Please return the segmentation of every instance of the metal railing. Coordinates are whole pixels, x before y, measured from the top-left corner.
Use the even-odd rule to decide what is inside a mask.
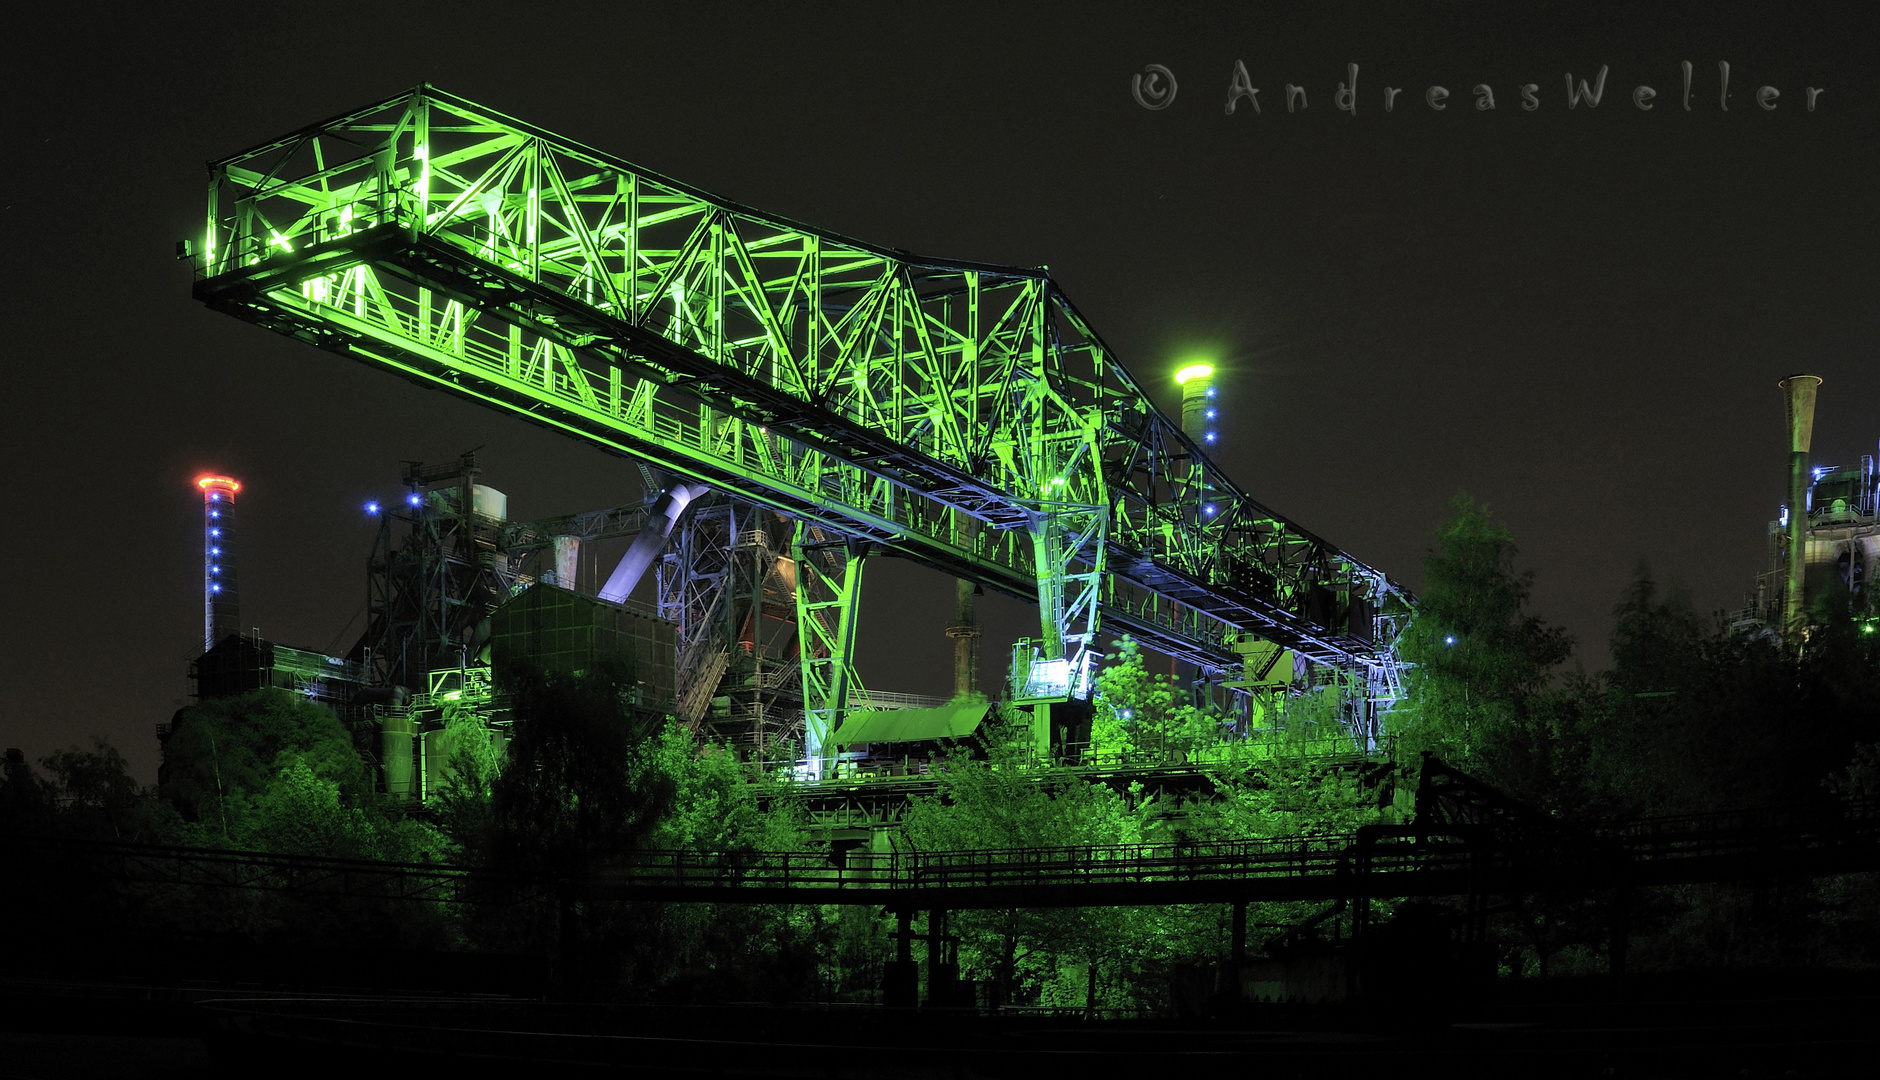
[[[1618,860],[1591,859],[1569,839],[1523,844],[1485,831],[1420,833],[1411,825],[1371,831],[1217,841],[889,852],[647,850],[620,854],[593,871],[590,886],[621,897],[733,900],[756,902],[822,902],[833,891],[868,892],[868,904],[900,895],[956,892],[947,902],[971,907],[975,898],[1074,905],[1117,901],[1117,887],[1160,886],[1160,902],[1184,895],[1219,896],[1219,888],[1292,881],[1320,896],[1437,894],[1458,889],[1582,887],[1730,880],[1774,872],[1833,873],[1880,868],[1880,799],[1812,811],[1744,811],[1650,819],[1607,830]],[[0,838],[0,853],[12,866],[49,858],[123,880],[164,885],[220,887],[451,903],[516,903],[539,899],[575,882],[549,875],[508,874],[482,868],[15,835]]]
[[[627,864],[598,871],[603,880],[614,885],[667,888],[710,886],[779,889],[817,888],[916,889],[1246,880],[1336,874],[1345,870],[1356,837],[1347,833],[1214,843],[1174,843],[951,851],[850,852],[844,859],[822,852],[737,852],[645,851]],[[1388,866],[1427,861],[1428,852],[1412,856],[1406,851],[1382,856]]]

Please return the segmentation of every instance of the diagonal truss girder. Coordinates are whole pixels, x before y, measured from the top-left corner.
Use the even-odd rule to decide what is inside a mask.
[[[197,259],[196,296],[212,308],[506,410],[784,511],[852,539],[900,551],[942,571],[1046,604],[1046,647],[1091,648],[1096,615],[1152,647],[1220,672],[1234,665],[1233,640],[1250,631],[1328,664],[1377,667],[1399,588],[1386,577],[1262,506],[1213,465],[1152,402],[1044,270],[917,258],[728,202],[427,85],[211,164],[207,220]]]

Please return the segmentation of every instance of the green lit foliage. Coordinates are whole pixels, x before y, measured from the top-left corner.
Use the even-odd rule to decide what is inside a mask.
[[[701,1003],[728,1000],[805,1001],[818,995],[819,983],[829,984],[818,966],[836,947],[841,917],[812,906],[622,905],[621,924],[633,926],[614,996]],[[688,850],[813,852],[818,849],[801,805],[784,791],[750,783],[731,750],[697,743],[681,724],[670,722],[662,729],[657,749],[663,772],[671,778],[674,795],[669,809],[646,840],[647,847]],[[762,810],[757,797],[761,790],[770,797]],[[849,936],[865,932],[860,925],[848,927]],[[827,973],[841,980],[840,969]]]
[[[661,822],[649,844],[662,849],[787,851],[805,851],[813,848],[806,816],[799,800],[787,797],[786,788],[764,783],[753,786],[730,748],[713,744],[699,745],[685,728],[674,721],[664,729],[659,750],[676,785],[671,811]],[[765,809],[760,810],[756,796],[760,791],[771,796]]]
[[[246,803],[297,761],[303,761],[314,776],[332,782],[347,801],[355,802],[371,792],[370,776],[346,729],[330,709],[284,690],[266,687],[237,697],[206,701],[179,711],[167,744],[160,791],[184,816],[200,825],[203,841],[231,838],[242,826],[239,819]]]
[[[1181,832],[1192,839],[1217,841],[1307,835],[1343,835],[1390,817],[1390,786],[1383,782],[1382,769],[1362,770],[1349,765],[1329,766],[1316,757],[1277,755],[1246,760],[1236,767],[1212,773],[1213,791],[1182,806]]]
[[[1141,843],[1152,830],[1151,801],[1053,769],[1040,769],[1026,756],[1020,739],[1008,737],[1023,721],[1008,705],[988,718],[988,756],[980,761],[961,751],[945,764],[938,794],[914,800],[906,814],[899,842],[906,847],[924,851]],[[1117,963],[1133,948],[1132,928],[1142,920],[1129,909],[1007,910],[955,913],[950,929],[959,936],[962,976],[994,979],[1005,1001],[1036,1001],[1046,985],[1056,983],[1064,964]]]
[[[1096,698],[1092,721],[1091,752],[1098,762],[1143,757],[1167,760],[1190,760],[1216,749],[1221,742],[1219,715],[1197,706],[1170,675],[1149,673],[1142,649],[1128,636],[1112,642],[1112,658],[1098,673]]]
[[[492,789],[504,763],[504,756],[481,717],[472,710],[455,708],[446,711],[440,749],[446,755],[439,788],[430,802],[439,828],[453,841],[460,856],[474,863],[489,858],[495,827],[492,806]]]
[[[303,758],[296,757],[250,800],[232,839],[237,847],[282,853],[343,857],[368,857],[373,853],[369,827],[363,813],[354,807],[342,805],[338,784],[317,775]]]
[[[271,688],[192,706],[179,713],[166,748],[160,794],[190,821],[171,830],[171,840],[295,854],[405,860],[446,858],[451,852],[444,836],[430,825],[387,813],[373,794],[370,773],[343,724],[329,708],[283,690]]]
[[[985,722],[988,756],[980,761],[963,751],[955,752],[939,774],[939,793],[914,800],[905,817],[902,834],[908,845],[917,850],[962,850],[1011,847],[1130,843],[1140,841],[1148,806],[1130,807],[1128,800],[1108,787],[1086,783],[1059,772],[1028,767],[1021,737],[1007,737],[1021,729],[1026,720],[1010,705],[1001,705]]]
[[[339,784],[318,774],[304,757],[294,755],[263,789],[245,801],[231,840],[235,847],[279,853],[399,861],[446,861],[453,853],[443,833],[422,821],[384,814],[374,802],[361,803],[345,797]]]
[[[1453,518],[1438,531],[1437,545],[1424,559],[1426,581],[1409,624],[1397,645],[1401,658],[1412,665],[1406,675],[1406,699],[1393,712],[1407,750],[1427,749],[1464,768],[1475,765],[1486,744],[1508,729],[1529,723],[1529,705],[1548,687],[1552,674],[1570,655],[1572,643],[1568,635],[1526,611],[1534,574],[1513,568],[1517,550],[1513,535],[1465,495],[1452,502]]]

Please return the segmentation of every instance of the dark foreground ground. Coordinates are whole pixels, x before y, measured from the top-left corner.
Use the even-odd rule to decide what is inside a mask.
[[[1837,973],[1783,972],[1634,979],[1624,1001],[1605,1000],[1598,983],[1503,986],[1493,1001],[1461,1010],[1414,999],[1377,1011],[1273,1005],[1210,1021],[1085,1021],[1079,1017],[890,1011],[861,1007],[630,1008],[566,1006],[483,997],[293,996],[252,988],[162,987],[41,980],[0,982],[0,1077],[32,1078],[389,1075],[442,1069],[472,1072],[521,1064],[556,1076],[633,1075],[660,1077],[972,1078],[1254,1075],[1268,1077],[1352,1075],[1361,1070],[1504,1077],[1867,1077],[1880,1070],[1880,980]]]

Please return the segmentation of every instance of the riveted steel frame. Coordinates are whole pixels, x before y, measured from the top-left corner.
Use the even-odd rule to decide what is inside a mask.
[[[1158,409],[1044,270],[916,258],[728,202],[437,89],[424,86],[212,164],[196,295],[215,309],[526,417],[860,540],[898,550],[942,571],[1045,604],[1045,640],[1091,648],[1096,619],[1215,673],[1233,666],[1232,639],[1251,631],[1324,663],[1375,668],[1388,655],[1380,624],[1403,594],[1388,578],[1265,508],[1235,485]],[[1337,597],[1350,618],[1313,614],[1313,590]],[[961,514],[989,527],[964,531]]]
[[[804,705],[804,754],[813,778],[829,775],[834,750],[833,737],[844,716],[851,696],[861,689],[852,667],[862,574],[867,544],[851,539],[829,539],[819,527],[800,521],[791,547],[795,570],[800,673]]]

